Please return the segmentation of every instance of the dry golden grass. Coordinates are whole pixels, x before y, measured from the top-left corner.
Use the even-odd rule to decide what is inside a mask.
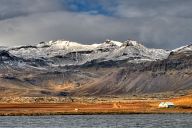
[[[112,114],[119,113],[117,114],[140,113],[171,113],[188,112],[192,112],[192,109],[184,109],[180,108],[170,109],[159,109],[158,106],[158,102],[155,101],[151,102],[147,102],[143,101],[145,102],[135,102],[123,103],[119,102],[107,103],[70,103],[50,104],[0,104],[0,115],[28,115],[55,114],[109,114],[114,113]]]
[[[99,103],[95,104],[83,103],[64,103],[60,104],[1,104],[0,107],[0,112],[1,114],[12,113],[18,114],[23,113],[27,114],[38,113],[61,113],[102,113],[121,113],[125,112],[129,113],[138,112],[148,112],[148,111],[150,107],[148,104],[142,103],[143,104],[137,103]]]
[[[184,96],[177,98],[173,99],[172,101],[177,105],[185,105],[192,106],[192,95],[186,95],[188,96]]]
[[[92,103],[88,102],[81,102],[75,101],[77,102],[61,103],[37,103],[17,104],[0,104],[0,115],[37,115],[58,114],[119,114],[140,113],[192,113],[192,95],[186,95],[188,96],[184,96],[168,100],[168,101],[172,101],[176,106],[175,108],[170,108],[164,109],[158,108],[159,103],[163,101],[164,100],[129,100],[126,102],[120,102],[115,101],[105,102],[96,102]]]

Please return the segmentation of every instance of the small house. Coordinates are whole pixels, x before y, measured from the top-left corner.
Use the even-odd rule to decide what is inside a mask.
[[[159,104],[159,108],[173,108],[175,106],[174,103],[170,102],[162,102]]]

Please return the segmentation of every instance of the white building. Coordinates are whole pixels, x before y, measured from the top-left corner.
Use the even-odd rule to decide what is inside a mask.
[[[162,102],[159,104],[159,108],[173,108],[175,106],[174,103],[170,102]]]

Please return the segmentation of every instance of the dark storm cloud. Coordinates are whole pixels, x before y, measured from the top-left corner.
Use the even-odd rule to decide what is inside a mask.
[[[174,48],[192,42],[192,13],[191,8],[192,4],[192,0],[120,0],[116,1],[112,0],[0,0],[0,45],[8,45],[8,46],[36,43],[43,41],[63,39],[87,43],[102,42],[106,39],[111,39],[123,41],[129,38],[141,41],[149,47],[170,48]]]

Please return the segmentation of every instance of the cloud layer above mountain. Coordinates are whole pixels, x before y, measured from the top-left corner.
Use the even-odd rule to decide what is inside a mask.
[[[149,47],[155,47],[171,49],[192,42],[192,0],[157,0],[159,1],[151,0],[119,0],[114,2],[114,0],[0,0],[0,45],[12,46],[15,45],[35,44],[41,41],[55,40],[60,39],[75,41],[83,43],[97,43],[102,42],[106,39],[110,39],[123,41],[129,39],[133,39],[144,42],[145,45]]]

